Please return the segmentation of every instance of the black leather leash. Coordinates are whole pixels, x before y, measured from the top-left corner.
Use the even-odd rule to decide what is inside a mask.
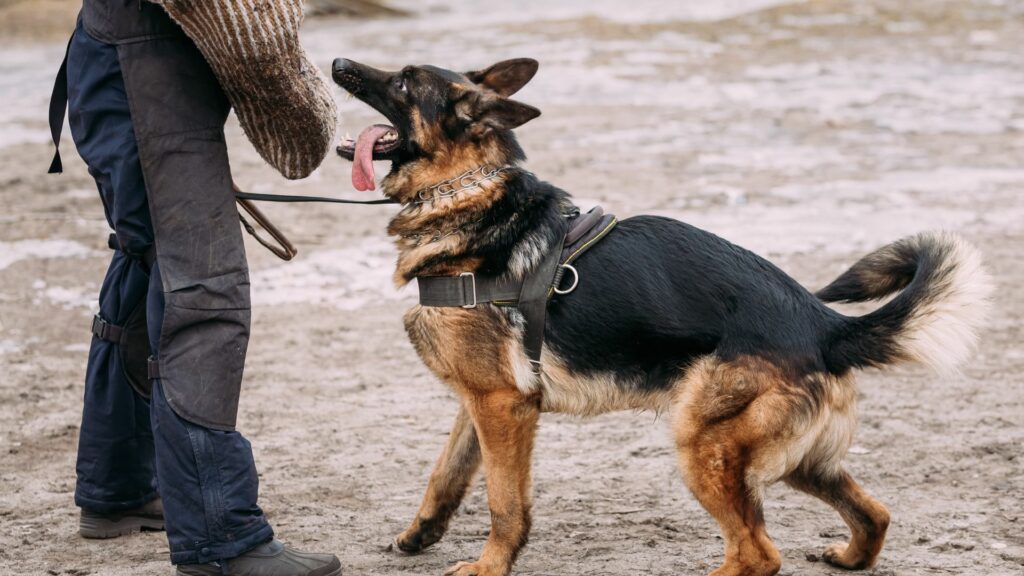
[[[239,218],[245,230],[261,244],[282,260],[289,261],[297,254],[298,250],[278,228],[260,211],[251,202],[256,201],[264,201],[286,203],[322,203],[374,205],[398,203],[390,199],[380,199],[365,201],[349,200],[345,199],[313,196],[267,194],[243,192],[235,185],[234,190],[235,198],[239,206],[264,230],[269,234],[270,239],[266,239],[258,233],[240,211]]]
[[[364,201],[315,196],[286,195],[240,192],[236,192],[235,197],[243,200],[276,202],[285,203],[314,203],[358,204],[371,205],[394,204],[398,201],[388,198]]]

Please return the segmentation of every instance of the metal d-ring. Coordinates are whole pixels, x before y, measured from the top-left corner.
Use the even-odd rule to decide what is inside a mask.
[[[564,295],[571,293],[577,288],[579,281],[579,273],[571,264],[563,264],[559,266],[564,270],[572,272],[573,276],[573,280],[571,286],[563,290],[556,286],[554,288],[555,294]]]

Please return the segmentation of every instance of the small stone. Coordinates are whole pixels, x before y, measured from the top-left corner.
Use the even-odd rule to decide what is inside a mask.
[[[1018,556],[1007,553],[1001,553],[1000,558],[1008,562],[1012,562],[1024,566],[1024,556]]]
[[[805,558],[808,562],[815,563],[819,562],[821,558],[817,555],[813,553],[806,553]]]

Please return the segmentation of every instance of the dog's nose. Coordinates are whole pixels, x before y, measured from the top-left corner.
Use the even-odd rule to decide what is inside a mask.
[[[349,59],[343,58],[338,58],[333,61],[332,70],[334,74],[339,74],[344,72],[353,68],[355,63]]]

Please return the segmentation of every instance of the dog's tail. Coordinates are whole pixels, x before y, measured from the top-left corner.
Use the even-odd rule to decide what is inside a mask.
[[[823,352],[830,371],[838,373],[851,368],[878,367],[899,362],[918,362],[942,372],[954,372],[970,355],[977,341],[976,332],[986,319],[992,282],[982,267],[980,254],[969,244],[952,233],[924,233],[897,241],[864,257],[816,295],[824,302],[861,302],[880,299],[899,291],[891,301],[867,315],[848,318],[831,334]]]

